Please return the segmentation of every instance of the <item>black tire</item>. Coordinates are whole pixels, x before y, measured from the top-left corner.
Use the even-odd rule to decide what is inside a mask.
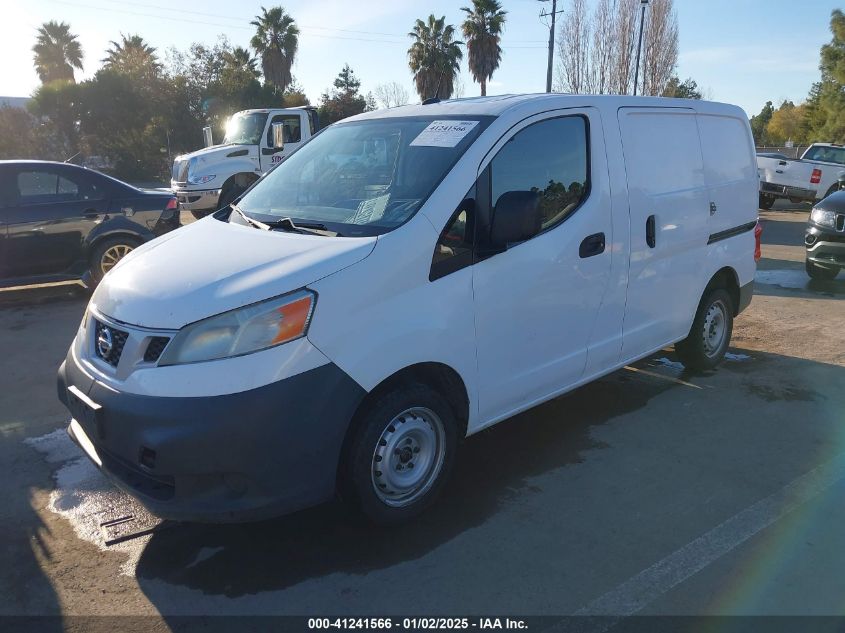
[[[96,245],[92,251],[89,260],[91,279],[95,285],[99,284],[107,272],[124,256],[136,248],[140,242],[129,237],[116,237],[104,240]]]
[[[838,274],[840,269],[834,266],[832,267],[820,266],[809,260],[805,260],[805,269],[808,275],[811,279],[818,280],[829,281],[835,279]]]
[[[776,201],[775,197],[769,195],[763,194],[759,194],[759,208],[766,210],[770,210]]]
[[[432,504],[439,495],[453,467],[458,443],[458,424],[451,406],[438,392],[420,382],[401,386],[375,399],[357,418],[351,439],[344,454],[339,472],[339,488],[343,498],[373,523],[384,525],[397,525],[417,516]],[[438,439],[430,460],[417,444],[407,445],[408,440],[421,429],[425,432],[426,424]],[[423,480],[402,499],[400,489],[391,489],[391,477],[398,479],[406,476]],[[439,436],[435,430],[436,422],[424,419],[429,413],[434,414],[442,426],[442,432]],[[411,471],[416,463],[419,470]],[[396,498],[384,500],[392,495]]]
[[[223,209],[229,205],[247,189],[233,184],[223,190],[218,201],[217,210]]]
[[[215,211],[206,209],[204,210],[192,210],[190,211],[193,217],[197,220],[199,220],[209,215]]]
[[[707,370],[715,368],[723,358],[730,344],[735,307],[729,294],[725,289],[717,288],[705,293],[700,303],[688,337],[674,345],[677,355],[686,368],[694,370]],[[715,337],[714,333],[716,328],[722,328],[719,336]]]

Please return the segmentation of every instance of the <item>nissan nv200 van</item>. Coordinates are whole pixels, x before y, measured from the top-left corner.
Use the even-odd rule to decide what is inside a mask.
[[[685,366],[698,369],[717,366],[729,345],[734,317],[750,303],[755,267],[758,180],[751,132],[745,112],[731,105],[676,99],[546,94],[465,99],[367,112],[332,125],[304,144],[224,210],[136,249],[112,268],[95,291],[58,376],[58,394],[71,412],[70,435],[106,475],[159,516],[182,520],[239,521],[286,513],[331,499],[337,492],[377,523],[398,523],[424,510],[442,490],[463,438],[673,344]]]

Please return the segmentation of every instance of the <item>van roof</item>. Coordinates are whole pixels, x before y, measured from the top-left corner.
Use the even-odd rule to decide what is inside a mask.
[[[456,116],[498,116],[519,106],[534,107],[539,109],[595,106],[605,109],[615,109],[621,107],[679,107],[692,108],[702,111],[716,111],[734,110],[734,114],[741,112],[745,116],[744,112],[736,106],[706,101],[673,98],[612,95],[571,94],[557,93],[539,93],[537,94],[515,94],[443,100],[425,105],[409,105],[377,110],[357,115],[346,120],[362,120],[387,117],[458,115]]]

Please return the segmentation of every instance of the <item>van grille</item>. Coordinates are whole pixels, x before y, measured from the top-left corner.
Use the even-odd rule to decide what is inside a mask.
[[[125,331],[111,327],[95,319],[95,331],[94,344],[95,354],[100,358],[112,366],[117,367],[125,344],[129,334]]]
[[[187,181],[189,160],[177,160],[174,161],[172,172],[172,179],[178,183],[186,183]]]

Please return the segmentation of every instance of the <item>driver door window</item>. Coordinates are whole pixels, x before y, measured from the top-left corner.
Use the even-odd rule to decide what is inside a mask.
[[[275,115],[272,119],[268,128],[266,141],[268,147],[273,148],[273,131],[272,124],[282,123],[283,127],[284,141],[286,145],[289,143],[299,143],[301,139],[300,117],[295,115]]]

